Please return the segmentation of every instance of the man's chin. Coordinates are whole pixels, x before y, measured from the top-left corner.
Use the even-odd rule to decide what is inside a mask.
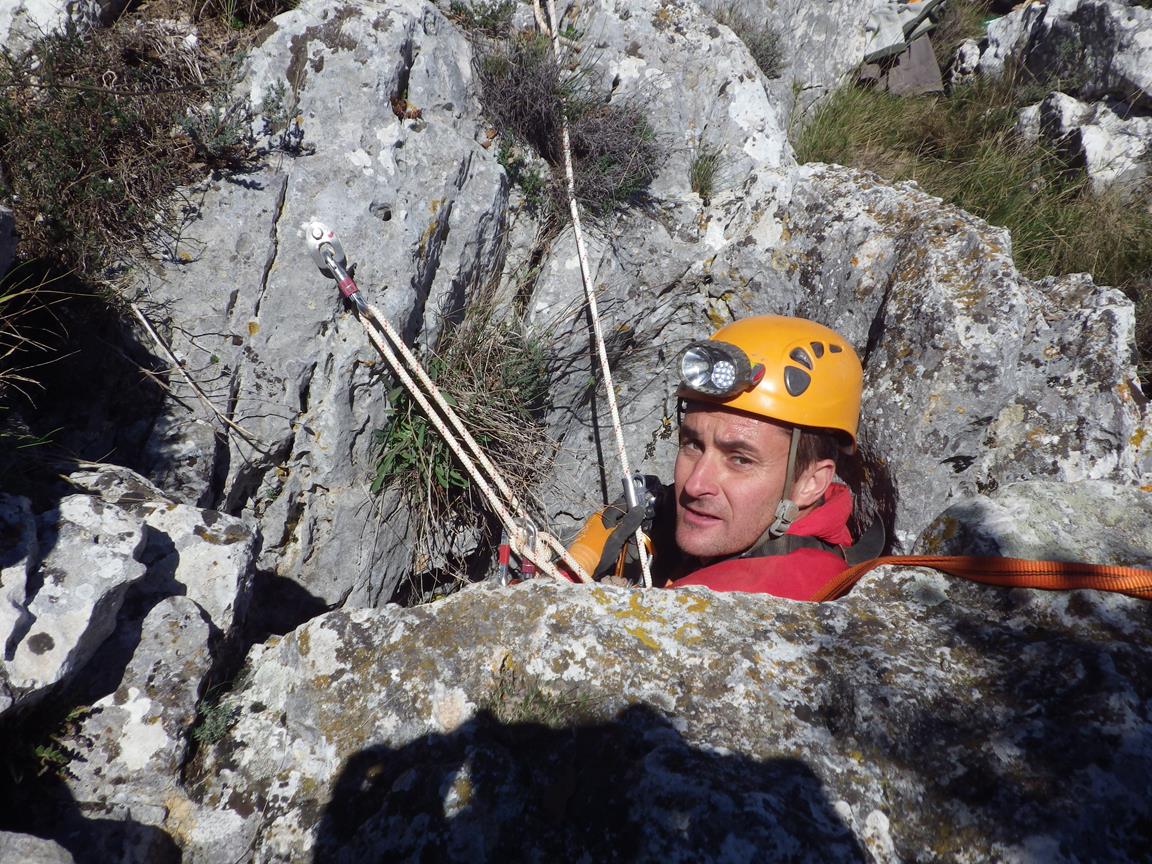
[[[683,526],[678,526],[676,533],[676,543],[681,552],[694,557],[703,559],[721,557],[727,554],[722,538],[713,535],[713,531],[697,529]]]

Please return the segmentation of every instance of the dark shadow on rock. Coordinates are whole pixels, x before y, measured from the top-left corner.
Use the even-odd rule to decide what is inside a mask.
[[[842,455],[838,462],[838,475],[853,492],[855,503],[851,527],[855,537],[859,538],[873,523],[878,522],[883,525],[886,539],[881,554],[891,554],[896,543],[896,518],[899,495],[888,461],[862,436],[856,452],[850,455]]]
[[[1034,849],[1027,857],[1090,861],[1152,861],[1152,667],[1147,663],[1152,629],[1152,603],[1135,604],[1122,613],[1099,606],[1108,598],[1095,592],[1070,592],[1061,608],[1073,632],[1035,622],[1031,606],[1050,602],[1052,594],[990,587],[958,579],[948,587],[951,599],[922,614],[938,617],[939,641],[931,645],[908,645],[905,651],[846,653],[832,659],[818,698],[796,711],[801,722],[824,726],[842,746],[860,752],[863,763],[904,781],[884,784],[898,858],[916,861],[924,850],[947,844],[958,857],[976,837],[977,849],[991,850],[995,844]],[[861,615],[838,638],[851,644],[876,644],[876,630],[890,630],[893,622]],[[921,688],[913,692],[900,678],[902,666],[925,650],[940,659],[915,658]],[[1077,623],[1086,630],[1085,639],[1074,635]],[[898,814],[919,814],[906,821]]]
[[[241,642],[246,646],[264,642],[272,635],[284,635],[309,620],[330,611],[331,607],[293,580],[279,576],[265,570],[256,570],[253,578],[252,594],[245,621]]]
[[[867,856],[831,806],[821,782],[803,762],[793,759],[756,760],[740,755],[700,749],[689,744],[665,716],[646,706],[631,706],[609,721],[554,728],[541,722],[503,722],[484,710],[450,734],[429,734],[399,748],[379,746],[360,751],[347,760],[319,823],[313,862],[406,861],[691,861],[758,860],[865,861]],[[542,717],[555,723],[554,706],[540,702]]]
[[[51,774],[32,778],[21,784],[14,783],[7,771],[0,780],[0,830],[32,835],[54,841],[70,853],[77,864],[108,864],[113,861],[128,864],[180,864],[183,853],[173,839],[159,827],[143,824],[132,819],[87,815],[73,798],[64,782]],[[30,786],[35,788],[35,794],[28,794]]]

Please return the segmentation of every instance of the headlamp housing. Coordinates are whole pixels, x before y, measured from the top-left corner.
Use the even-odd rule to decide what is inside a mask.
[[[681,390],[693,392],[713,398],[726,399],[755,388],[763,377],[765,370],[762,364],[752,364],[744,351],[736,345],[716,340],[703,340],[692,343],[683,351],[680,361]]]

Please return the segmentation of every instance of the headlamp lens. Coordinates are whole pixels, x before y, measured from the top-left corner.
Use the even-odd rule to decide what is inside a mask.
[[[694,390],[703,390],[708,386],[712,371],[712,360],[704,346],[690,346],[684,353],[681,360],[681,378],[684,385]]]
[[[754,387],[759,379],[753,376],[750,362],[744,352],[737,346],[713,340],[707,340],[689,345],[682,354],[680,368],[682,389],[710,396],[727,398]]]

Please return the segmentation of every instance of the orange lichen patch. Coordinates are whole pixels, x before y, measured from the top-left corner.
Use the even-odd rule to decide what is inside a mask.
[[[626,610],[616,610],[612,613],[614,617],[622,619],[633,619],[647,623],[667,623],[665,618],[654,613],[642,604],[639,593],[633,592],[629,599],[629,608]]]
[[[695,625],[687,623],[674,630],[673,637],[680,645],[689,646],[702,642],[703,637],[698,633],[690,632],[695,629]]]
[[[633,636],[646,646],[655,650],[660,650],[661,646],[652,636],[650,636],[644,628],[639,626],[625,628],[626,632]]]
[[[260,326],[258,322],[254,321],[249,321],[247,325],[248,333],[250,337],[254,336],[260,331]]]
[[[1147,435],[1147,430],[1143,427],[1138,427],[1129,439],[1130,444],[1134,447],[1139,448],[1143,443]]]
[[[680,603],[685,606],[687,611],[696,613],[706,611],[712,605],[712,601],[704,596],[686,593],[678,593],[677,598]]]

